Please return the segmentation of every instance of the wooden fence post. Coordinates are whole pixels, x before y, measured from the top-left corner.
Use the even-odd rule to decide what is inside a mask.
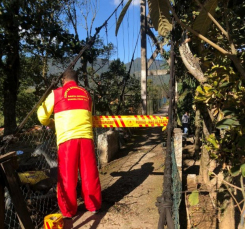
[[[18,178],[14,168],[16,156],[16,152],[10,152],[10,153],[0,156],[0,171],[2,179],[10,194],[11,199],[17,214],[20,224],[21,228],[26,229],[34,229],[34,226],[32,222],[23,196],[21,190],[19,186]],[[1,190],[3,191],[3,195],[4,195],[4,191],[3,187],[1,187],[0,193],[1,195]],[[0,217],[4,218],[4,214],[2,216],[0,213]],[[3,206],[4,208],[4,198],[3,200]],[[4,213],[4,209],[3,208],[3,213]],[[2,183],[1,186],[3,186]],[[1,203],[2,205],[2,200]]]

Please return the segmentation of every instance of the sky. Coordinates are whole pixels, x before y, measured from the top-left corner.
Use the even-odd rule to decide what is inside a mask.
[[[118,58],[125,63],[127,63],[131,61],[134,49],[135,49],[134,59],[139,58],[141,54],[140,53],[140,36],[138,37],[139,33],[140,25],[140,0],[133,0],[131,5],[128,10],[120,27],[117,36],[115,36],[116,20],[119,16],[123,8],[122,6],[119,7],[116,14],[113,15],[108,22],[107,29],[107,33],[104,27],[100,32],[100,37],[103,38],[105,43],[111,42],[117,47],[116,49],[117,53],[111,59],[116,59]],[[97,9],[98,9],[97,15],[94,22],[93,27],[92,36],[95,32],[95,28],[101,26],[108,18],[113,12],[122,0],[98,0],[99,4]],[[151,46],[149,37],[147,39],[147,57],[150,57],[154,50]],[[80,24],[79,34],[83,40],[86,36],[86,33]],[[127,2],[127,0],[124,0],[124,6]],[[81,23],[83,20],[81,17],[80,19]],[[136,45],[137,37],[138,39],[137,46]]]

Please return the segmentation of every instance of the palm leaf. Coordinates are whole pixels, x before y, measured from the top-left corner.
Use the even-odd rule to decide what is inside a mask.
[[[127,4],[126,4],[121,12],[119,17],[117,21],[115,33],[116,37],[118,32],[118,31],[122,21],[130,5],[132,1],[133,0],[128,0]]]
[[[218,4],[218,0],[207,0],[204,5],[204,8],[207,10],[202,9],[194,22],[193,27],[194,30],[199,31],[202,35],[206,35],[207,32],[212,22],[212,21],[208,16],[206,12],[208,12],[212,15],[214,15],[216,9]]]
[[[171,19],[167,2],[165,2],[169,0],[148,0],[149,11],[152,23],[154,27],[158,32],[161,36],[166,36],[167,33],[172,30],[172,26]]]

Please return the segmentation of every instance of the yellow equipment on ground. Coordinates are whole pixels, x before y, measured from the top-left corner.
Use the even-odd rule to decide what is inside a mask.
[[[45,172],[43,171],[26,171],[28,172],[18,173],[18,175],[20,179],[21,183],[29,184],[33,185],[39,182],[40,181],[45,179],[49,177],[45,174]]]
[[[44,221],[44,229],[63,229],[64,225],[64,223],[62,214],[52,214],[45,216]]]

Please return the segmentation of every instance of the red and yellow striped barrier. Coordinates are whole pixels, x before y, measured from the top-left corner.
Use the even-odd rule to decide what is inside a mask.
[[[161,126],[166,127],[168,122],[168,117],[157,116],[153,115],[132,115],[130,116],[93,116],[93,127],[102,127],[106,128],[113,127],[159,127]]]

